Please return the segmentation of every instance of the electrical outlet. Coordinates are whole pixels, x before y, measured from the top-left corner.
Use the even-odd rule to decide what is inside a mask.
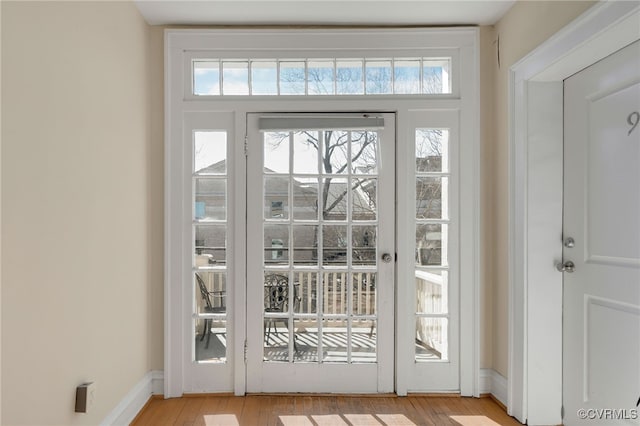
[[[88,383],[84,383],[78,386],[76,390],[76,399],[75,412],[80,413],[87,413],[95,404],[95,391],[96,387],[94,382],[89,382]]]

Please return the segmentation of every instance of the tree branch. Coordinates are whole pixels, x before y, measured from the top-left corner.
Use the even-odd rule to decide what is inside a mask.
[[[338,205],[344,198],[347,194],[348,190],[346,190],[341,193],[331,205],[323,211],[323,215],[330,211]],[[360,180],[355,184],[351,190],[354,190],[360,187],[365,183],[373,179],[369,178],[368,179],[364,179]],[[326,197],[325,199],[324,203],[325,201],[326,203]],[[328,189],[327,192],[328,194]]]

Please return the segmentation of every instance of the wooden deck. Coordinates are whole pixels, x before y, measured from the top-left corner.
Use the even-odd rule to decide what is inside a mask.
[[[183,426],[200,425],[215,426],[267,426],[271,425],[294,426],[379,426],[420,426],[424,425],[443,426],[477,426],[520,425],[511,417],[491,398],[464,398],[457,396],[417,396],[397,397],[393,395],[377,396],[313,395],[252,395],[241,397],[226,395],[186,396],[185,397],[165,400],[155,396],[141,412],[131,425],[138,426],[178,425]]]

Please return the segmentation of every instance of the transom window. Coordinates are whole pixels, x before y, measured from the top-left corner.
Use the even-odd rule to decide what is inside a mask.
[[[398,95],[447,94],[451,93],[451,57],[443,58],[372,58],[338,59],[334,58],[314,59],[250,59],[246,60],[232,59],[193,59],[192,64],[192,93],[196,96],[215,96],[342,95]]]

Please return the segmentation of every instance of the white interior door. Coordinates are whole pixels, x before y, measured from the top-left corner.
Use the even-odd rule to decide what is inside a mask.
[[[565,105],[564,264],[563,386],[564,424],[639,424],[637,405],[640,395],[640,41],[565,80]]]
[[[394,388],[394,328],[395,200],[394,189],[395,145],[394,114],[358,115],[270,115],[248,114],[247,205],[247,392],[392,392]]]

